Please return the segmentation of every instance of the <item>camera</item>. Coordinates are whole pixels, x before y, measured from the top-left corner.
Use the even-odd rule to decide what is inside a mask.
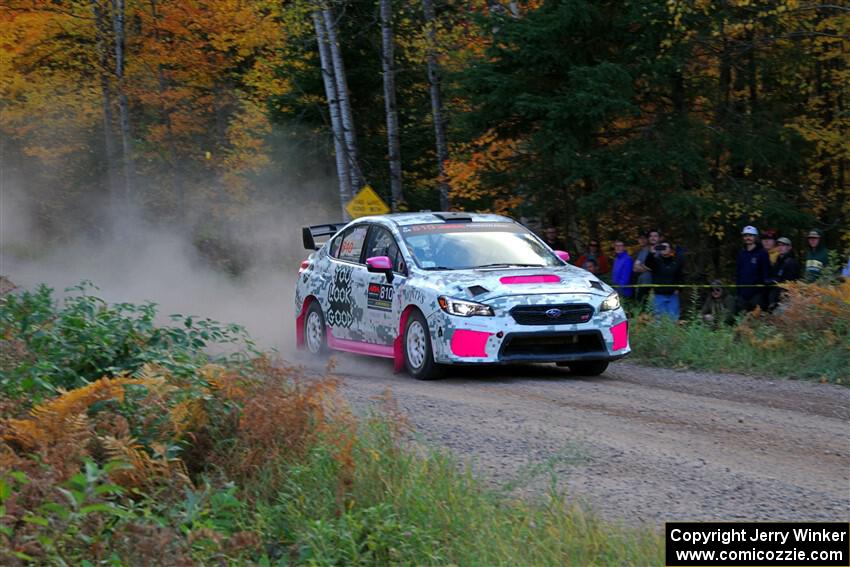
[[[660,252],[666,251],[669,247],[669,245],[665,244],[659,244],[654,246],[654,250]]]

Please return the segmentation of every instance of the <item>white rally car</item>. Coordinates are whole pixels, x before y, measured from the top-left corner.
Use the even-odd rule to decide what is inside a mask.
[[[581,375],[598,375],[606,369],[609,362],[629,354],[628,322],[615,291],[586,270],[569,265],[567,252],[553,251],[523,225],[500,215],[485,214],[420,212],[364,217],[345,225],[321,225],[303,229],[304,247],[316,250],[302,264],[295,292],[296,334],[297,345],[316,355],[331,349],[394,359],[396,372],[404,368],[417,379],[438,378],[444,365],[520,362],[556,362]],[[323,245],[316,246],[315,238],[331,236]]]

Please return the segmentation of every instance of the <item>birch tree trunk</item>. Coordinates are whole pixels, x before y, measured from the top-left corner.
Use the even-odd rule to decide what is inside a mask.
[[[117,87],[120,127],[122,142],[124,178],[124,205],[129,213],[131,209],[134,198],[134,162],[132,154],[132,143],[128,101],[126,94],[125,75],[125,0],[112,0],[112,18],[114,34],[115,66],[114,70],[117,81]]]
[[[346,206],[352,195],[351,189],[350,170],[348,165],[347,152],[343,130],[342,121],[332,60],[326,36],[323,18],[319,11],[313,11],[312,15],[317,41],[320,58],[320,64],[325,91],[328,104],[334,143],[337,172],[338,174],[340,202],[343,220],[348,220],[349,216],[346,210]]]
[[[345,69],[337,32],[336,21],[332,7],[326,3],[323,7],[322,12],[328,39],[327,43],[330,51],[338,98],[344,138],[347,151],[347,158],[352,189],[357,192],[362,187],[363,179],[359,165],[359,157],[356,142],[356,138]]]
[[[432,0],[421,0],[427,28],[428,49],[427,54],[427,66],[430,88],[432,112],[435,132],[438,167],[438,184],[441,210],[446,210],[450,209],[449,190],[445,168],[445,163],[448,159],[448,151],[440,88],[440,79],[436,48],[436,19]]]
[[[118,192],[117,155],[113,129],[112,98],[109,76],[108,36],[102,7],[99,0],[90,0],[95,23],[96,36],[99,64],[99,69],[102,104],[104,144],[108,190],[110,206],[113,210],[118,206],[119,197]]]
[[[382,37],[382,55],[383,81],[388,139],[388,155],[389,159],[392,208],[394,212],[399,210],[399,206],[404,200],[403,193],[401,156],[396,97],[394,62],[393,50],[394,52],[392,21],[392,9],[391,0],[381,0],[380,6]]]

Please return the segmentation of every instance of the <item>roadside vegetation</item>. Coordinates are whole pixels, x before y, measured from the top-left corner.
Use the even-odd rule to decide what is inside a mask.
[[[850,279],[842,282],[810,284],[799,283],[783,284],[787,291],[787,297],[775,313],[754,312],[738,318],[732,326],[704,322],[691,310],[682,321],[675,322],[668,319],[656,320],[651,313],[636,311],[632,314],[632,345],[634,356],[641,362],[656,365],[807,379],[850,385]]]
[[[408,427],[388,396],[378,413],[357,418],[340,397],[333,377],[305,380],[298,368],[273,363],[257,353],[241,328],[188,317],[176,317],[172,326],[157,326],[154,305],[108,304],[92,295],[92,288],[83,285],[58,305],[49,289],[5,295],[0,306],[0,564],[141,565],[242,564],[272,565],[483,564],[588,565],[661,564],[663,543],[655,532],[607,524],[554,493],[538,502],[517,501],[487,489],[447,453],[433,450],[410,451]],[[229,353],[215,359],[207,351]]]

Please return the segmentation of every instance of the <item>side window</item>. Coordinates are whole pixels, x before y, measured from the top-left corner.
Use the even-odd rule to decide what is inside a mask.
[[[388,256],[393,263],[393,270],[398,273],[406,273],[406,267],[403,257],[395,240],[391,233],[386,229],[375,227],[370,234],[369,240],[367,244],[367,249],[366,257],[383,256]]]
[[[350,262],[359,263],[364,241],[368,232],[368,225],[358,225],[346,231],[342,236],[338,252],[336,257],[341,260]]]
[[[341,243],[344,235],[342,234],[332,240],[330,244],[329,252],[328,252],[330,256],[336,258],[338,254]]]

